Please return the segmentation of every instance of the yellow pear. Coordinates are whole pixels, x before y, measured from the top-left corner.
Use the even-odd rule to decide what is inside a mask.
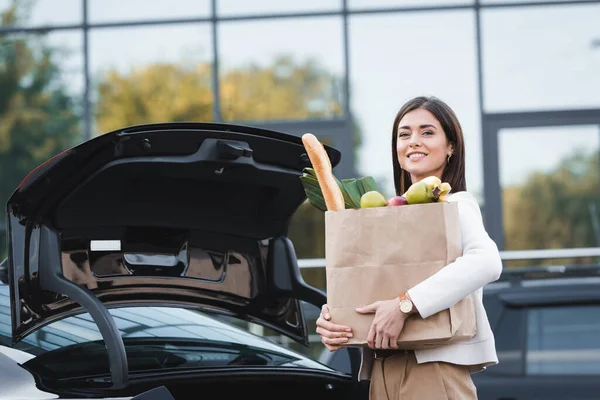
[[[380,192],[376,191],[370,191],[365,193],[361,196],[360,205],[361,208],[365,208],[382,207],[386,205],[386,200],[384,196]]]
[[[433,192],[431,186],[426,182],[420,181],[411,185],[404,195],[409,205],[410,204],[419,204],[430,203],[435,202]]]

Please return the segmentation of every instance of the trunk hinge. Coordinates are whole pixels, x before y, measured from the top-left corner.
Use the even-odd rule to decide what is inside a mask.
[[[65,295],[82,306],[84,310],[88,312],[98,327],[107,349],[113,387],[118,388],[126,385],[128,378],[128,363],[124,344],[118,328],[111,314],[98,298],[89,290],[72,282],[65,278],[62,272],[61,250],[59,233],[43,225],[40,230],[39,272],[40,278],[40,285],[42,289]]]

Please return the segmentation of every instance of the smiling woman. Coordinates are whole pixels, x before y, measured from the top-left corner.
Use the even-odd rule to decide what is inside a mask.
[[[458,204],[462,255],[431,276],[404,292],[398,288],[396,297],[357,308],[356,313],[374,315],[367,339],[369,349],[363,350],[360,379],[370,379],[370,399],[419,398],[477,399],[477,392],[470,375],[498,362],[495,349],[494,338],[482,301],[482,287],[498,279],[503,267],[497,247],[485,230],[477,201],[466,189],[464,140],[461,126],[453,110],[445,102],[433,97],[416,97],[402,106],[393,121],[391,141],[395,191],[401,196],[412,183],[434,176],[451,185],[452,190],[447,200]],[[427,318],[451,307],[474,292],[477,333],[469,341],[413,351],[399,345],[398,340],[408,318]],[[350,327],[332,323],[328,305],[324,305],[317,323],[317,331],[326,347],[331,351],[340,349],[355,334]],[[433,241],[424,245],[438,245]]]
[[[446,159],[449,164],[453,149],[453,145],[449,143],[442,129],[432,113],[424,109],[417,109],[404,116],[400,122],[401,126],[398,127],[397,144],[396,148],[398,159],[404,161],[403,169],[411,173],[411,180],[416,182],[425,178],[433,173],[433,175],[441,175],[446,165]]]
[[[392,136],[392,161],[397,195],[402,195],[411,184],[432,175],[450,183],[453,192],[466,191],[464,155],[464,142],[461,125],[451,108],[445,103],[436,98],[418,97],[409,101],[399,110],[393,123]]]

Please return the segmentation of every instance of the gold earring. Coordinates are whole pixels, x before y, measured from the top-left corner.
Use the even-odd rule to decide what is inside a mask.
[[[450,162],[451,154],[449,154],[447,160],[448,165]]]

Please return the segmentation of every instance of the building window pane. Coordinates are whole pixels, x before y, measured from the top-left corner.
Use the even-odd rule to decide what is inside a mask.
[[[211,64],[212,54],[210,25],[189,24],[184,25],[105,29],[90,30],[90,60],[96,118],[95,123],[96,134],[104,133],[130,125],[160,122],[187,121],[212,121],[212,110],[213,98],[211,80]]]
[[[600,307],[595,305],[575,306],[553,308],[529,309],[526,363],[526,374],[531,375],[600,375],[600,341],[598,341],[598,333],[600,329]]]
[[[502,192],[505,250],[548,249],[594,247],[600,242],[600,190],[598,151],[600,147],[600,128],[596,125],[569,126],[501,129],[499,133],[499,169]],[[583,263],[594,261],[581,259]]]
[[[176,18],[207,18],[211,15],[210,0],[177,0],[159,1],[137,0],[88,0],[89,4],[88,14],[90,23],[99,23],[144,20],[162,20]]]
[[[9,197],[27,174],[41,164],[62,151],[73,146],[81,141],[81,112],[83,83],[82,64],[82,36],[80,32],[63,31],[44,35],[14,34],[0,34],[0,204],[5,205]]]
[[[484,80],[485,110],[489,112],[591,108],[600,107],[600,51],[597,44],[599,32],[597,27],[600,14],[600,4],[582,5],[486,9],[482,11],[482,33]]]
[[[535,3],[540,3],[555,2],[566,3],[574,1],[579,1],[577,0],[480,0],[480,3],[485,5],[486,4],[512,4]]]
[[[5,25],[24,26],[28,27],[35,26],[51,26],[64,25],[81,24],[83,16],[82,11],[82,0],[60,0],[60,8],[55,6],[57,6],[56,1],[37,1],[29,2],[17,1],[16,12],[17,20]],[[0,15],[8,11],[14,0],[0,0]]]
[[[348,0],[348,5],[349,9],[361,9],[384,8],[416,7],[432,7],[441,6],[448,7],[446,6],[465,5],[474,4],[474,0]]]
[[[263,14],[277,14],[282,13],[305,12],[333,11],[337,11],[341,10],[341,0],[317,0],[291,1],[261,0],[256,0],[249,2],[234,0],[217,0],[218,16],[244,15]]]
[[[381,15],[355,15],[350,18],[350,48],[351,108],[362,133],[362,145],[359,155],[359,174],[373,176],[388,195],[394,194],[393,176],[391,158],[391,128],[397,112],[406,101],[420,95],[433,95],[445,101],[456,113],[462,125],[466,143],[467,188],[481,199],[482,195],[482,172],[480,126],[478,107],[474,11],[457,11],[412,13],[408,14],[396,13]]]
[[[338,17],[313,18],[242,22],[228,22],[219,24],[219,40],[221,112],[224,120],[229,121],[328,118],[340,117],[343,113],[343,56],[342,19]]]

